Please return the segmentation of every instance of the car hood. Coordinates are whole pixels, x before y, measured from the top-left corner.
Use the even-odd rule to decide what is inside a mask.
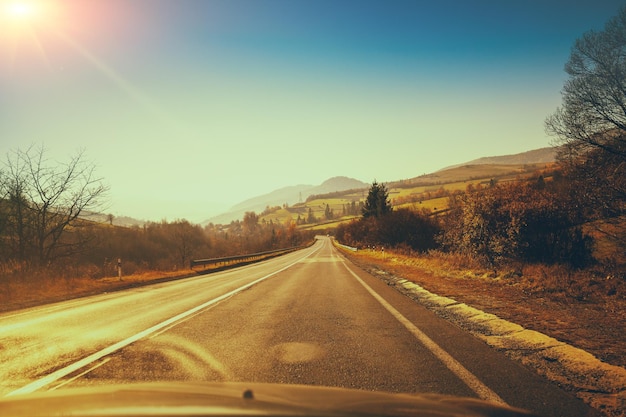
[[[288,415],[307,416],[525,416],[532,415],[523,411],[475,399],[429,394],[396,394],[326,387],[257,383],[153,383],[95,386],[13,396],[0,399],[0,415],[8,417],[91,416],[245,416],[267,415],[284,416]]]

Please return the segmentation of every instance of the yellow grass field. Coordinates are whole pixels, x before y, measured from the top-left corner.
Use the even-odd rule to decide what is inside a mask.
[[[441,212],[446,210],[448,205],[448,198],[441,195],[446,192],[463,191],[469,186],[486,186],[493,180],[502,182],[544,174],[552,168],[554,164],[505,165],[490,164],[486,165],[466,165],[445,170],[407,180],[399,181],[387,184],[390,199],[393,207],[417,210],[425,209],[434,212]],[[364,189],[347,193],[339,196],[331,195],[326,198],[322,196],[306,202],[296,204],[290,207],[281,208],[269,214],[260,216],[260,221],[284,224],[291,221],[296,222],[299,216],[304,224],[300,224],[299,228],[309,230],[326,230],[335,228],[339,224],[349,220],[354,217],[344,216],[344,207],[348,207],[353,201],[357,203],[365,201],[368,189]],[[333,211],[335,218],[331,222],[325,218],[325,211],[327,203]],[[305,224],[310,209],[318,221],[313,224]]]

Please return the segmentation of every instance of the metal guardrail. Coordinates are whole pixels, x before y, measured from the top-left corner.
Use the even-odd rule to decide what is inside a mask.
[[[350,251],[355,252],[358,250],[357,248],[348,246],[335,241],[337,246],[338,246],[345,249]]]
[[[206,268],[208,265],[223,266],[239,263],[249,262],[262,259],[269,257],[277,256],[307,247],[310,245],[303,245],[299,246],[268,251],[249,254],[205,259],[191,260],[190,263],[190,268],[192,269],[196,266],[202,265]]]

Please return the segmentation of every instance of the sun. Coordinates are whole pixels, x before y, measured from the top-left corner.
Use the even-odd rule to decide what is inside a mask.
[[[36,10],[35,6],[31,3],[23,2],[13,2],[6,5],[6,12],[9,17],[15,19],[25,19],[31,17],[35,14]]]
[[[37,57],[47,64],[50,62],[45,48],[50,36],[51,29],[53,29],[52,0],[0,0],[0,66],[4,68],[14,68],[19,60],[32,62],[28,57],[32,56]]]
[[[57,1],[53,0],[0,0],[0,35],[4,32],[10,31],[17,32],[37,30],[54,25],[56,25],[59,15],[60,8]]]
[[[8,1],[3,4],[3,16],[5,20],[15,23],[24,22],[31,22],[39,17],[41,12],[41,4],[33,1]]]
[[[36,0],[8,0],[4,1],[0,0],[0,32],[0,36],[4,38],[22,38],[26,36],[31,36],[32,32],[39,26],[43,17],[42,3]]]

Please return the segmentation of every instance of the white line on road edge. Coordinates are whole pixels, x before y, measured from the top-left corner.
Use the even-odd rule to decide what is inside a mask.
[[[30,383],[23,387],[6,394],[6,396],[10,396],[31,393],[89,365],[90,364],[162,329],[191,315],[207,307],[217,303],[253,286],[289,268],[316,253],[319,248],[305,256],[286,266],[245,285],[179,314],[125,339],[101,350],[82,359]]]
[[[487,386],[480,381],[480,380],[418,328],[370,287],[348,266],[346,262],[343,262],[344,266],[369,293],[425,346],[474,392],[482,399],[500,404],[507,405],[505,401]]]
[[[83,376],[104,365],[109,362],[112,358],[104,358],[102,361],[80,373],[67,380],[64,381],[53,387],[48,390],[52,391],[60,388],[70,383]]]

